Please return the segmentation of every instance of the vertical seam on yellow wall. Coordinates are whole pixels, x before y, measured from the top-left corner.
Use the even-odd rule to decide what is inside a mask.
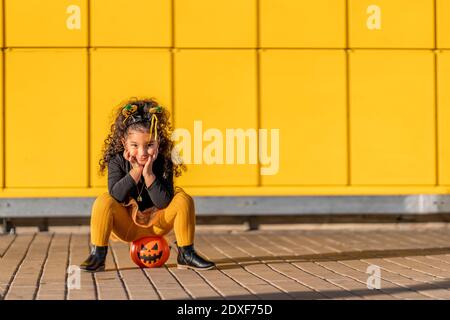
[[[256,113],[257,139],[258,143],[256,147],[257,151],[257,159],[258,159],[256,167],[257,171],[257,187],[261,187],[261,165],[259,159],[260,159],[259,154],[260,150],[259,149],[259,131],[261,127],[261,88],[260,90],[261,82],[261,64],[260,57],[261,53],[260,36],[260,0],[255,0],[256,8],[256,52]]]
[[[91,23],[91,13],[90,6],[92,1],[88,0],[87,5],[87,46],[86,50],[87,66],[87,84],[86,82],[87,90],[87,149],[87,187],[89,188],[93,187],[91,185],[91,154],[90,150],[91,146],[90,142],[91,138],[90,109],[91,97],[91,67],[90,63],[91,57],[91,38],[90,34],[91,32],[90,27]],[[98,163],[95,162],[95,169]],[[93,171],[97,172],[96,170]]]
[[[440,183],[439,174],[439,120],[438,115],[439,107],[438,92],[439,94],[438,85],[438,62],[437,39],[437,35],[438,31],[437,22],[437,0],[433,0],[434,8],[434,48],[433,52],[434,66],[434,100],[435,118],[434,123],[435,121],[435,184],[437,187]]]
[[[170,47],[173,49],[175,46],[175,0],[171,0],[171,29],[172,27],[171,34],[171,43]]]
[[[6,70],[6,53],[4,48],[2,48],[2,67],[3,65],[2,80],[3,81],[2,86],[3,93],[2,100],[2,169],[1,167],[2,173],[2,179],[1,183],[0,188],[1,189],[5,188],[6,184],[6,146],[6,127],[5,129],[6,123],[6,74],[5,76]]]
[[[349,187],[351,184],[351,129],[350,127],[351,123],[351,117],[350,112],[351,108],[350,103],[350,53],[347,49],[345,52],[346,68],[346,110],[347,132],[346,136],[347,144],[347,181],[346,183]]]
[[[350,134],[351,134],[350,126],[351,122],[350,121],[351,117],[350,112],[350,67],[350,59],[349,38],[349,0],[345,0],[345,50],[344,48],[345,55],[346,67],[345,65],[346,71],[346,119],[347,123],[346,125],[347,131],[346,135],[347,149],[347,179],[346,183],[349,187],[351,184],[351,138]]]
[[[255,0],[256,8],[256,29],[256,48],[259,49],[261,48],[260,39],[260,0]]]
[[[434,7],[434,21],[434,49],[437,49],[437,38],[438,34],[437,19],[437,0],[435,0],[433,1]]]
[[[346,0],[345,3],[345,40],[345,49],[349,49],[349,12],[349,0]]]
[[[2,33],[3,35],[2,48],[5,48],[6,44],[6,12],[5,5],[6,1],[4,0],[2,0],[2,17],[3,23],[2,27],[3,27]]]
[[[6,52],[5,48],[6,42],[6,27],[5,0],[2,0],[2,28],[3,26],[2,34],[3,38],[2,45],[2,68],[3,66],[2,75],[2,88],[3,92],[2,101],[2,169],[1,167],[2,173],[2,180],[0,183],[0,189],[4,189],[6,186]]]
[[[170,95],[172,110],[171,114],[173,127],[175,130],[175,0],[171,0],[171,29],[172,27],[171,34],[170,55],[171,81],[171,95]]]
[[[438,98],[438,91],[439,93],[438,86],[438,52],[433,52],[434,66],[434,97],[435,119],[435,182],[437,187],[439,184],[439,130],[438,105],[439,107]]]

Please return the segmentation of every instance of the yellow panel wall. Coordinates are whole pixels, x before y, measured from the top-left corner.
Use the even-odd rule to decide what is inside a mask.
[[[97,0],[90,1],[91,11],[91,21],[92,25],[91,34],[91,45],[96,46],[103,47],[107,46],[112,47],[120,46],[143,47],[168,47],[172,45],[172,14],[171,1],[165,0],[135,0],[126,2],[119,0]]]
[[[2,13],[0,16],[0,42],[2,49],[5,46],[4,41],[4,17]],[[0,2],[0,12],[4,12],[4,1]]]
[[[91,185],[97,187],[107,185],[107,170],[104,176],[98,175],[98,163],[101,158],[101,150],[104,142],[110,130],[110,126],[113,121],[113,115],[121,101],[133,96],[146,96],[150,93],[163,105],[171,110],[171,54],[169,50],[157,49],[96,49],[91,52],[91,93],[90,132],[90,151]]]
[[[260,0],[260,29],[261,47],[308,47],[315,48],[319,47],[332,48],[344,48],[346,44],[346,5],[345,1],[327,0],[299,0],[295,1],[289,0]]]
[[[438,157],[439,171],[439,184],[444,185],[450,185],[450,90],[449,92],[450,84],[450,51],[446,50],[447,51],[442,51],[437,54],[438,70],[437,68],[438,91],[438,144],[439,148],[438,151],[439,159]]]
[[[185,47],[256,47],[256,20],[257,16],[255,0],[217,0],[213,1],[207,0],[175,0],[175,46],[180,48]]]
[[[5,0],[5,9],[6,47],[83,47],[87,46],[88,35],[87,24],[87,0]]]
[[[346,78],[346,56],[344,51],[336,50],[264,50],[261,54],[261,128],[280,128],[280,135],[279,170],[276,174],[262,175],[262,185],[345,185],[347,181],[347,137]]]
[[[5,65],[0,67],[5,74],[3,116],[1,120],[0,180],[2,196],[34,196],[38,194],[65,196],[100,194],[107,185],[106,176],[97,176],[100,151],[109,129],[112,113],[121,101],[131,96],[153,96],[172,111],[175,127],[191,131],[191,161],[200,155],[201,164],[189,163],[187,172],[175,182],[196,194],[220,195],[229,194],[325,194],[425,192],[448,193],[450,182],[449,108],[450,62],[450,1],[444,0],[219,0],[134,0],[125,4],[118,0],[0,0],[0,28],[4,31]],[[211,143],[207,135],[220,132],[226,142],[226,128],[250,130],[280,128],[280,156],[277,174],[261,175],[264,164],[249,164],[252,149],[246,144],[245,164],[238,164],[235,154],[233,164],[206,164],[203,152],[207,154]],[[196,151],[194,125],[195,120],[202,120],[202,149]],[[226,144],[222,156],[226,163]]]
[[[87,187],[87,86],[87,53],[85,49],[9,49],[6,53],[6,84],[5,127],[6,143],[5,147],[6,159],[6,188],[31,187],[35,188],[52,187]]]
[[[387,51],[356,50],[350,54],[350,93],[351,183],[355,185],[434,185],[436,181],[435,135],[434,66],[434,54],[430,51]]]
[[[3,141],[4,137],[3,131],[4,127],[4,105],[2,102],[1,106],[0,119],[0,146],[1,144],[0,153],[0,188],[4,188],[4,179],[5,175],[4,168],[4,160],[3,162],[4,154],[4,145]],[[3,101],[3,77],[0,77],[0,101]],[[3,75],[4,70],[3,65],[3,55],[4,55],[3,51],[1,51],[0,58],[0,70]]]
[[[190,186],[256,186],[258,178],[257,164],[226,164],[226,136],[226,129],[239,128],[245,130],[250,129],[257,130],[256,79],[256,53],[252,50],[206,50],[185,49],[175,51],[175,111],[174,115],[176,128],[187,128],[191,134],[191,153],[186,152],[183,156],[190,155],[191,163],[188,167],[188,172],[181,176],[178,181],[181,185]],[[223,141],[223,157],[216,157],[224,160],[224,164],[206,164],[203,155],[207,146],[216,141]],[[222,136],[206,141],[204,135],[208,129],[217,129]],[[201,122],[198,131],[194,132],[194,125],[197,120]],[[233,163],[237,163],[237,152],[236,143]],[[246,159],[249,159],[249,151],[247,147]],[[195,150],[199,150],[199,156],[195,155]],[[196,139],[200,139],[198,144]]]
[[[446,0],[436,0],[436,9],[437,16],[436,14],[437,26],[437,48],[443,48],[450,49],[450,1]]]
[[[349,45],[353,48],[434,48],[434,0],[348,0],[349,14]]]

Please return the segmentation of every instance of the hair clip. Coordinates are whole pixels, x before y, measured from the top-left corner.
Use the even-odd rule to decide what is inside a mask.
[[[161,106],[158,106],[150,108],[148,112],[151,114],[154,113],[162,113],[162,108]]]
[[[138,109],[137,105],[135,105],[127,104],[122,110],[122,115],[126,118],[123,121],[124,124],[127,119],[128,119],[128,117],[133,115]]]
[[[149,132],[151,137],[152,133],[153,131],[154,133],[154,138],[157,142],[158,134],[157,129],[158,119],[158,118],[154,112],[151,117],[151,123]]]
[[[163,111],[162,107],[160,106],[153,107],[148,110],[148,114],[143,116],[137,115],[136,118],[133,115],[138,111],[138,106],[133,104],[126,104],[122,110],[122,113],[125,118],[123,121],[124,125],[127,119],[131,116],[134,120],[129,124],[135,123],[141,121],[150,121],[150,137],[153,132],[156,141],[158,137],[157,127],[158,123],[158,118],[155,113],[162,113]]]
[[[154,114],[157,113],[162,113],[163,111],[161,106],[157,106],[149,109],[149,114],[151,114],[150,137],[151,136],[153,131],[155,140],[157,140],[158,136],[157,127],[158,121],[158,117]]]

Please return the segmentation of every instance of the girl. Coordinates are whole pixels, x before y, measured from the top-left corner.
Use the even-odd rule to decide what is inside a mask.
[[[178,251],[177,262],[178,268],[211,269],[215,264],[199,256],[194,249],[195,211],[193,199],[180,186],[174,189],[173,176],[180,177],[184,165],[172,162],[173,141],[170,139],[172,130],[168,111],[152,99],[132,99],[122,104],[116,113],[111,132],[105,142],[102,158],[99,163],[101,175],[108,165],[108,191],[97,197],[93,204],[90,221],[92,250],[88,258],[79,266],[82,270],[94,272],[104,270],[110,236],[129,243],[145,236],[163,235],[174,229]]]

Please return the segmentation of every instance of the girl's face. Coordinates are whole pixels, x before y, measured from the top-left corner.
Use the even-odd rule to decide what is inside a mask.
[[[158,154],[158,142],[153,139],[153,134],[150,141],[150,134],[139,131],[131,130],[128,134],[126,140],[122,139],[122,143],[124,143],[125,150],[129,150],[131,156],[135,157],[138,163],[143,166],[146,162],[150,156],[156,158]]]

